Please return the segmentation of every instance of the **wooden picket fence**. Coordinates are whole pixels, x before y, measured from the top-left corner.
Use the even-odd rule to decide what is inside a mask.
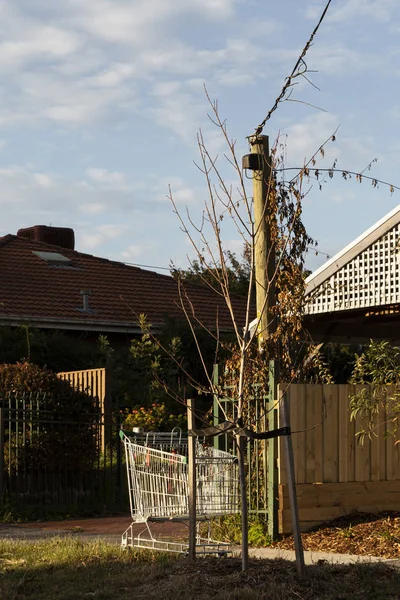
[[[390,424],[385,423],[384,415],[380,416],[379,436],[371,440],[367,437],[361,445],[355,434],[363,427],[359,418],[350,422],[349,398],[358,388],[353,385],[296,384],[289,386],[281,383],[280,390],[286,389],[290,406],[291,423],[294,454],[296,483],[301,529],[305,531],[318,524],[354,511],[371,512],[400,509],[400,445],[390,433]],[[279,470],[279,530],[283,533],[291,532],[291,522],[286,469],[282,438],[279,442],[278,466]]]

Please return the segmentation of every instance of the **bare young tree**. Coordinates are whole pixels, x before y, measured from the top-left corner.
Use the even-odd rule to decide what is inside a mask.
[[[222,156],[213,155],[201,130],[197,139],[200,158],[198,166],[205,178],[207,195],[201,216],[196,218],[187,210],[181,213],[174,199],[173,191],[169,190],[169,197],[181,227],[191,244],[199,276],[203,273],[204,283],[223,299],[235,334],[235,343],[228,345],[221,338],[217,319],[214,328],[202,323],[198,317],[184,282],[178,279],[181,303],[195,339],[200,360],[204,367],[208,384],[207,391],[219,400],[225,396],[224,384],[229,384],[230,395],[236,400],[230,413],[220,400],[219,406],[225,422],[202,430],[203,434],[214,435],[229,431],[233,435],[238,453],[241,495],[242,523],[242,551],[243,569],[247,569],[248,560],[247,527],[247,503],[245,469],[245,440],[256,435],[257,423],[250,405],[256,383],[266,394],[270,385],[269,378],[270,360],[279,362],[280,380],[290,384],[298,378],[305,340],[311,341],[303,330],[302,320],[305,300],[305,259],[308,248],[317,244],[307,233],[302,220],[302,202],[308,191],[308,183],[313,179],[323,184],[323,172],[332,177],[337,171],[347,180],[353,172],[336,169],[336,163],[326,168],[317,163],[325,158],[325,146],[336,141],[336,131],[289,177],[284,161],[284,148],[278,135],[267,155],[258,154],[263,162],[254,167],[255,177],[263,177],[264,201],[261,214],[256,215],[254,198],[248,189],[247,174],[237,153],[237,141],[229,136],[225,120],[221,117],[218,103],[210,98],[206,90],[210,111],[209,117],[222,138],[225,150]],[[262,141],[261,137],[264,126],[282,101],[297,101],[292,96],[294,82],[300,78],[310,79],[305,57],[326,14],[330,4],[329,0],[326,5],[319,21],[302,51],[273,106],[249,140],[249,150]],[[226,241],[234,236],[241,240],[249,258],[250,267],[247,293],[241,304],[240,319],[237,311],[238,303],[230,288],[229,246]],[[216,384],[203,356],[201,345],[197,339],[195,325],[204,327],[214,337],[216,346],[215,356],[217,361],[221,349],[229,354],[221,381]],[[260,230],[266,226],[267,241],[261,250],[266,256],[266,272],[262,282],[256,270],[256,256],[260,249]],[[255,302],[255,288],[263,288],[263,302]],[[312,347],[308,352],[308,362],[318,353]],[[354,173],[357,180],[362,181],[364,174]],[[375,188],[379,181],[369,177]],[[393,192],[394,186],[388,184]]]
[[[226,421],[219,427],[221,432],[230,430],[234,436],[238,454],[243,524],[243,554],[247,554],[247,499],[245,473],[244,440],[253,429],[249,399],[254,393],[254,384],[258,383],[266,394],[268,390],[268,366],[270,360],[279,358],[284,380],[293,379],[296,367],[293,361],[293,349],[301,336],[304,295],[304,260],[308,245],[312,242],[301,220],[302,182],[288,183],[278,175],[277,166],[282,164],[282,158],[279,154],[279,138],[275,143],[267,159],[270,163],[269,176],[266,184],[268,200],[262,218],[267,224],[269,235],[269,248],[265,251],[274,256],[273,268],[268,275],[264,297],[265,301],[255,315],[255,288],[257,284],[255,272],[255,257],[260,225],[255,219],[253,198],[248,192],[246,178],[236,151],[236,141],[229,138],[225,123],[220,116],[217,103],[209,99],[211,110],[210,117],[222,136],[228,152],[221,158],[234,171],[235,183],[227,184],[219,158],[210,154],[201,131],[198,137],[200,160],[199,166],[206,179],[208,195],[200,221],[196,222],[189,212],[181,215],[171,191],[169,196],[183,231],[191,242],[196,258],[207,274],[204,282],[223,298],[235,333],[235,343],[227,347],[219,337],[217,322],[214,332],[208,327],[209,333],[215,337],[217,349],[222,346],[231,353],[226,363],[223,381],[216,385],[207,369],[200,344],[198,344],[199,357],[205,368],[210,391],[218,399],[225,395],[223,382],[229,383],[230,392],[236,399],[233,412],[227,413],[221,401],[220,409]],[[228,256],[223,233],[223,225],[227,220],[247,249],[250,257],[250,270],[247,295],[242,301],[245,307],[241,322],[235,309],[237,302],[230,291]],[[187,293],[184,282],[180,282],[181,303],[196,338],[193,319],[200,325]],[[255,343],[265,327],[272,333],[260,343]],[[276,290],[276,301],[272,307],[267,301],[271,289]]]

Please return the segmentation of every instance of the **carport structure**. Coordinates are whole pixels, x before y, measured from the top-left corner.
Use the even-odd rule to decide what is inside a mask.
[[[307,278],[305,320],[305,327],[315,341],[326,342],[345,342],[363,343],[371,339],[383,339],[400,343],[400,205],[399,205]]]

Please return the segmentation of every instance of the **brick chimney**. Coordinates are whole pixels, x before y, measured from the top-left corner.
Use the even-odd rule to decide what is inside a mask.
[[[72,250],[74,250],[75,242],[74,232],[72,228],[55,227],[40,225],[30,227],[18,230],[17,236],[27,238],[36,241],[40,241],[49,244]]]

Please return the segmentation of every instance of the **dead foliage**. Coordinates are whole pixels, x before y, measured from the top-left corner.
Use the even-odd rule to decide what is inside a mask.
[[[302,534],[304,550],[371,556],[376,556],[389,559],[400,559],[400,512],[385,512],[380,514],[354,513],[337,519],[323,525],[310,532]],[[294,549],[293,536],[286,536],[281,541],[271,543],[273,547],[285,549]]]
[[[116,546],[99,542],[85,542],[72,537],[40,541],[39,543],[0,541],[0,598],[6,600],[85,600],[92,598],[99,600],[204,600],[215,598],[219,600],[348,600],[398,600],[400,596],[400,570],[382,563],[342,565],[320,564],[307,567],[305,577],[301,579],[297,575],[295,563],[281,559],[269,560],[250,560],[248,572],[242,572],[240,558],[202,558],[192,564],[185,558],[143,552],[122,550]]]

